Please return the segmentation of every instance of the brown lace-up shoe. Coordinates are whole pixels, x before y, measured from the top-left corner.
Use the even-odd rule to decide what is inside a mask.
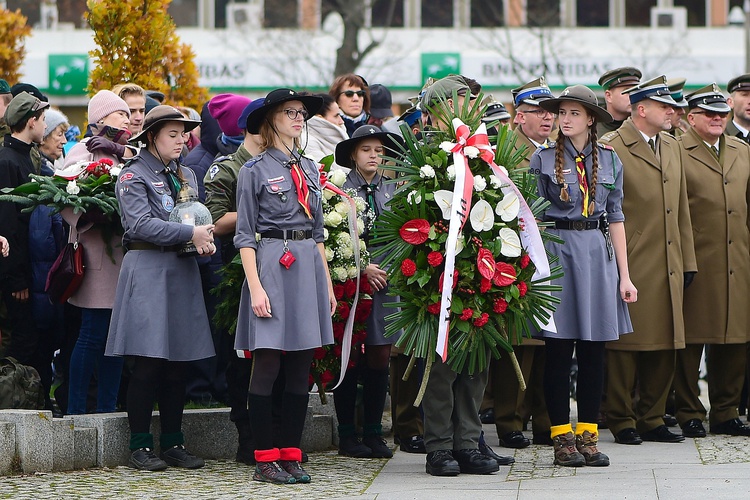
[[[576,447],[576,439],[572,431],[566,433],[552,437],[554,449],[554,464],[569,467],[579,467],[586,464],[586,460]]]
[[[597,447],[598,439],[598,433],[593,433],[587,430],[580,434],[575,436],[575,444],[578,451],[585,458],[585,465],[590,466],[609,466],[610,462],[608,456],[599,451]]]

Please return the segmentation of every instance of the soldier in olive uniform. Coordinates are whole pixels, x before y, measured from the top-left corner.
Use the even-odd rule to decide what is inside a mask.
[[[747,298],[750,294],[750,245],[748,201],[750,194],[750,147],[741,140],[724,134],[731,108],[715,83],[688,95],[690,130],[678,138],[682,163],[685,169],[698,271],[693,284],[684,293],[684,311],[686,348],[678,351],[675,378],[676,416],[686,437],[704,437],[706,432],[702,422],[707,413],[699,398],[698,375],[703,346],[708,343],[711,347],[706,350],[710,408],[710,431],[715,434],[750,436],[750,429],[739,420],[738,410],[746,366],[746,345],[750,328],[750,310],[747,306]]]
[[[554,98],[543,76],[511,91],[513,97],[516,114],[514,119],[516,138],[514,150],[519,150],[523,144],[527,147],[527,154],[520,166],[528,167],[530,158],[536,149],[547,143],[553,131],[555,119],[554,114],[540,107],[541,101]]]
[[[631,278],[641,289],[640,301],[629,305],[634,332],[607,344],[608,383],[607,388],[608,425],[618,444],[640,444],[642,440],[673,443],[683,441],[684,437],[670,432],[662,420],[674,373],[676,350],[684,348],[683,289],[693,277],[696,267],[685,176],[680,160],[677,141],[666,132],[671,126],[675,103],[668,88],[666,77],[661,76],[624,91],[629,97],[632,107],[631,117],[616,131],[605,134],[600,142],[612,146],[623,163],[623,212],[628,222],[626,229]],[[637,404],[633,404],[632,395],[637,382],[639,390]]]
[[[685,118],[688,108],[688,104],[684,97],[683,89],[687,79],[680,77],[667,79],[667,84],[672,98],[675,103],[673,106],[674,113],[671,117],[672,126],[670,132],[673,136],[678,137],[688,130],[689,126]]]
[[[530,445],[530,440],[522,434],[524,421],[532,416],[533,444],[552,444],[549,434],[550,422],[543,394],[544,350],[544,340],[524,338],[521,345],[515,345],[514,350],[528,388],[522,392],[508,355],[491,361],[488,387],[493,399],[494,419],[499,438],[499,445],[510,448],[522,448]],[[515,151],[526,145],[525,156],[521,166],[528,166],[531,157],[538,147],[545,145],[551,133],[554,122],[554,114],[540,106],[541,102],[554,98],[543,76],[511,91],[516,111],[516,132]]]
[[[636,68],[630,67],[621,67],[606,72],[599,78],[598,82],[605,92],[606,109],[614,119],[610,123],[599,122],[597,128],[597,132],[600,137],[607,132],[617,130],[622,124],[631,115],[631,107],[629,97],[621,93],[623,90],[638,84],[642,76],[642,72]]]
[[[744,74],[729,81],[727,87],[727,91],[731,94],[726,103],[732,108],[733,119],[728,122],[726,129],[726,135],[737,137],[750,144],[750,74]]]

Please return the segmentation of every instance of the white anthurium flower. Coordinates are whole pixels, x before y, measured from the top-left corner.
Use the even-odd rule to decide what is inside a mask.
[[[487,182],[484,178],[484,177],[480,175],[476,175],[475,177],[474,175],[474,184],[473,188],[475,192],[481,192],[485,190],[487,186]]]
[[[451,208],[453,195],[453,191],[443,190],[438,190],[433,193],[435,202],[442,211],[442,215],[445,220],[449,220],[451,216]]]
[[[465,156],[471,159],[477,158],[478,157],[480,152],[479,149],[473,146],[465,146],[463,150]]]
[[[512,258],[520,256],[522,248],[519,236],[513,229],[507,228],[500,229],[499,237],[502,242],[500,253],[504,256]]]
[[[465,245],[465,238],[463,234],[462,234],[458,236],[456,243],[456,255],[460,254],[463,249],[464,249]]]
[[[447,180],[452,181],[454,181],[456,176],[456,170],[455,165],[449,165],[446,170],[447,178]]]
[[[422,199],[421,195],[416,191],[412,191],[408,193],[407,198],[407,202],[411,204],[417,204],[421,203]]]
[[[520,202],[517,196],[514,192],[508,192],[500,202],[496,205],[495,213],[505,222],[509,222],[515,219],[518,215],[520,208]]]
[[[425,165],[420,168],[419,174],[420,178],[434,178],[435,176],[435,171],[433,167],[428,165]]]
[[[439,147],[443,150],[449,153],[451,153],[453,148],[455,144],[448,141],[443,141],[440,145]]]
[[[79,194],[80,190],[80,189],[75,180],[72,180],[67,183],[66,190],[66,192],[71,195],[75,195]]]
[[[346,173],[342,170],[338,169],[331,172],[328,178],[329,181],[338,187],[342,187],[346,180]]]
[[[485,200],[479,200],[472,208],[470,214],[470,220],[472,228],[477,232],[484,231],[488,231],[492,229],[494,222],[494,216],[491,205]]]

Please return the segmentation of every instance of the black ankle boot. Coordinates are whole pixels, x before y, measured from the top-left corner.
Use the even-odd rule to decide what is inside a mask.
[[[242,420],[235,421],[238,433],[238,447],[236,457],[237,462],[255,466],[256,462],[254,453],[255,449],[255,445],[249,420]]]

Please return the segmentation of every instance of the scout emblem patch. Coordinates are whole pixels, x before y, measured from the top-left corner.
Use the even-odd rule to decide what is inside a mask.
[[[133,178],[134,174],[132,172],[128,172],[126,173],[121,175],[120,178],[120,182],[122,183],[129,180]]]
[[[166,194],[165,193],[162,197],[162,205],[165,211],[170,212],[174,209],[174,201],[171,196],[172,195]]]
[[[213,165],[209,170],[209,176],[211,180],[213,180],[215,176],[219,171],[220,169],[218,165]]]

